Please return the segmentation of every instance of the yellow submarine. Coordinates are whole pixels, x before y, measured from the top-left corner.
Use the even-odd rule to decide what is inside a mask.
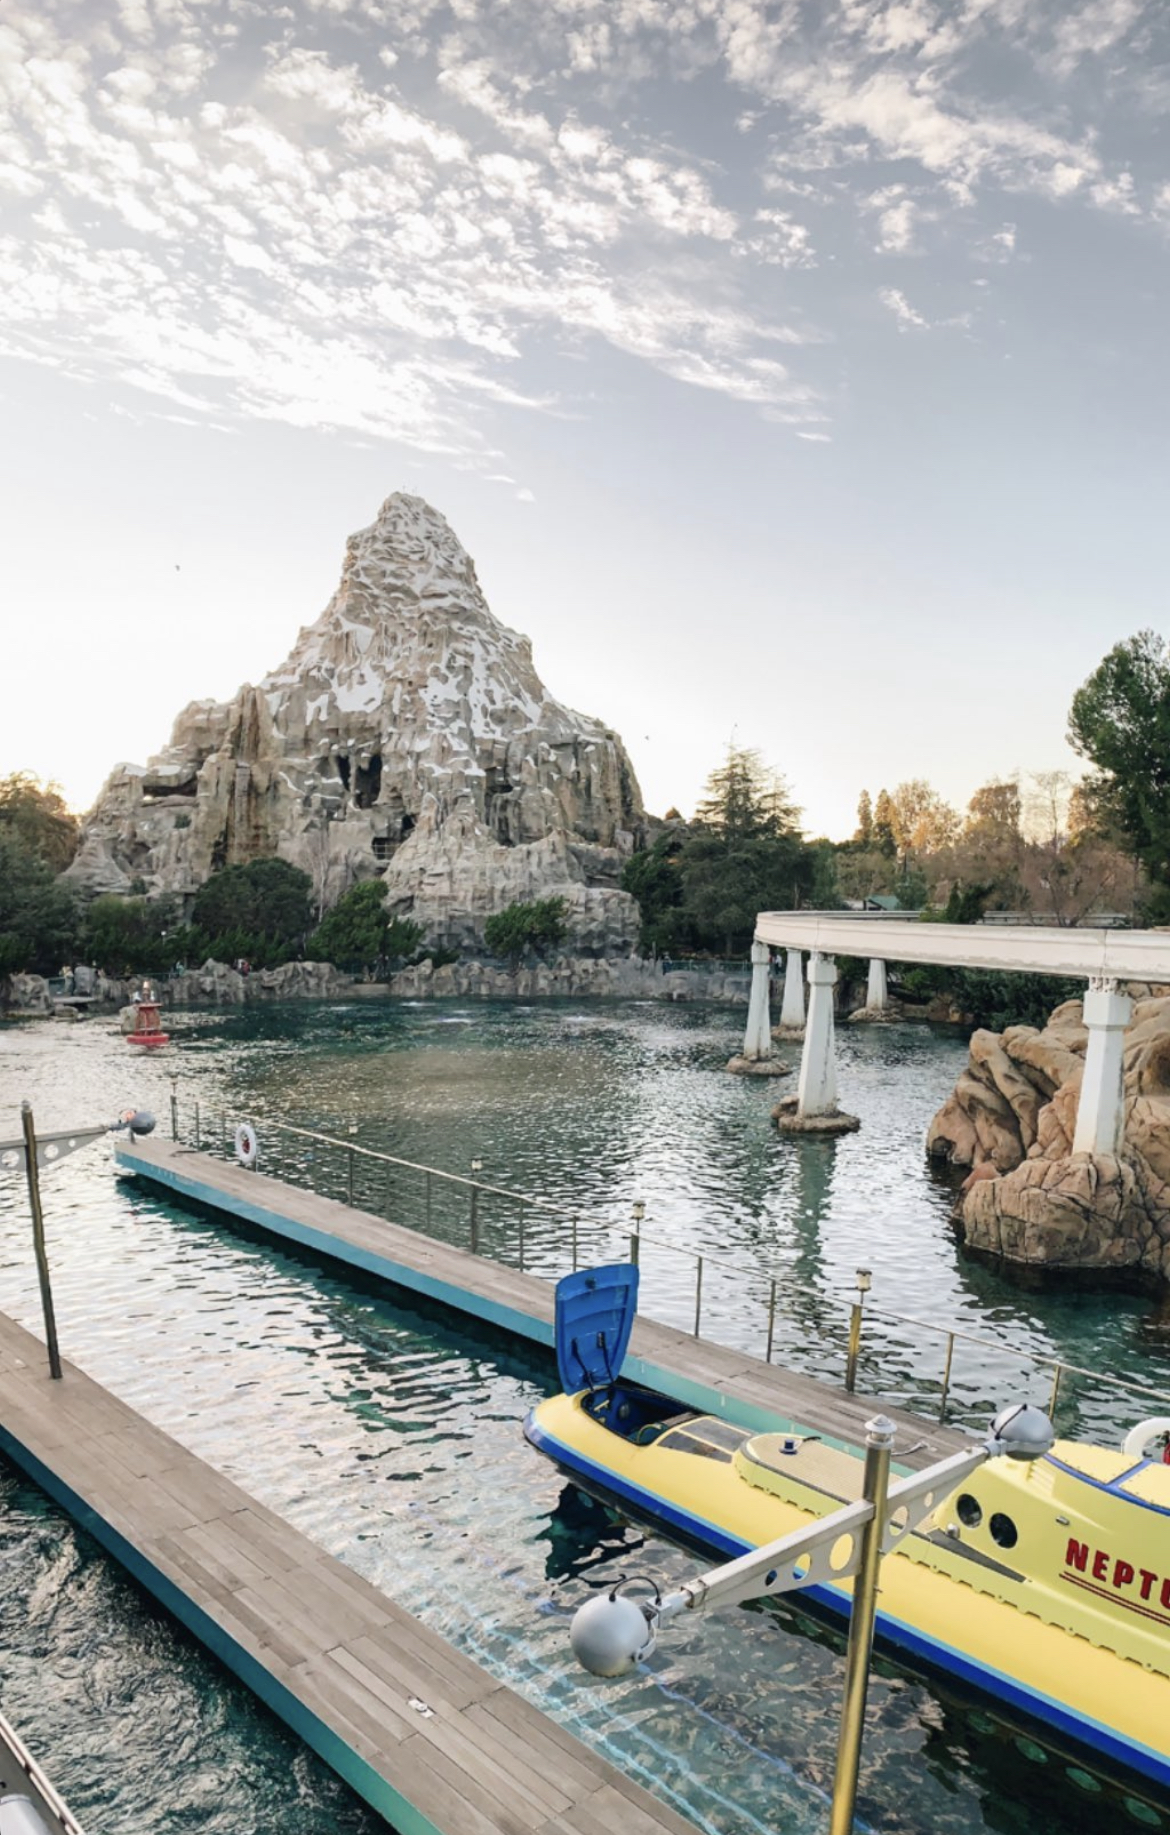
[[[1137,1424],[1119,1448],[1061,1441],[1032,1463],[993,1457],[961,1483],[883,1562],[876,1633],[883,1646],[916,1666],[943,1673],[1049,1728],[1062,1741],[1090,1749],[1110,1769],[1137,1774],[1170,1792],[1170,1465],[1162,1462],[1170,1417]],[[637,1269],[625,1266],[582,1271],[557,1284],[556,1351],[565,1392],[536,1405],[524,1423],[527,1439],[563,1469],[683,1539],[732,1558],[802,1528],[861,1496],[862,1458],[813,1434],[757,1432],[724,1418],[685,1409],[674,1399],[620,1377],[636,1308]],[[809,1603],[848,1617],[852,1581],[807,1587]]]

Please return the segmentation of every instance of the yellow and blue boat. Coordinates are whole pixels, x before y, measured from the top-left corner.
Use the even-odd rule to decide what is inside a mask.
[[[1111,1770],[1138,1775],[1170,1793],[1170,1465],[1142,1450],[1170,1430],[1170,1419],[1137,1425],[1120,1448],[1059,1440],[1034,1463],[992,1458],[943,1500],[919,1530],[907,1534],[883,1565],[876,1632],[879,1642],[912,1665],[944,1673],[1095,1755]],[[531,1444],[583,1482],[688,1542],[732,1558],[804,1527],[861,1496],[862,1457],[811,1434],[762,1433],[702,1412],[620,1377],[636,1310],[638,1270],[620,1266],[579,1272],[558,1284],[556,1344],[564,1392],[535,1406],[524,1425]],[[808,1603],[847,1618],[853,1585],[849,1580],[807,1588]]]

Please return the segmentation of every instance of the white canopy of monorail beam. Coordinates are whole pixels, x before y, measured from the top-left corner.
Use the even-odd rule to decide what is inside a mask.
[[[772,912],[757,916],[755,943],[787,951],[790,969],[795,951],[808,951],[810,989],[821,990],[822,1005],[830,999],[837,955],[869,959],[869,998],[876,1007],[886,1004],[884,964],[890,961],[1083,979],[1089,984],[1082,1007],[1088,1038],[1073,1145],[1075,1153],[1114,1154],[1120,1149],[1124,1123],[1123,1034],[1132,1012],[1132,1000],[1117,990],[1119,981],[1170,984],[1170,931],[927,924],[881,914]],[[802,1118],[831,1113],[837,1103],[831,1018],[821,1013],[818,1027],[806,1026],[796,1113]]]
[[[1170,931],[939,924],[855,913],[760,912],[754,937],[772,948],[900,962],[1052,975],[1065,978],[1170,983]]]

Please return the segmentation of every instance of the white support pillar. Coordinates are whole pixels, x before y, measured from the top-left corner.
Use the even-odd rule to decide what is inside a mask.
[[[770,1059],[772,1055],[769,1004],[770,951],[766,944],[754,940],[751,947],[752,977],[749,1005],[742,1057],[750,1063]]]
[[[799,949],[787,948],[781,1012],[779,1023],[782,1028],[796,1030],[804,1029],[805,1019],[802,968],[802,955]]]
[[[879,1012],[888,1010],[889,1004],[886,964],[884,960],[871,958],[869,962],[867,988],[866,1011]]]
[[[1132,1000],[1117,991],[1117,981],[1098,978],[1091,980],[1083,1002],[1084,1020],[1089,1034],[1072,1150],[1098,1155],[1117,1155],[1121,1145],[1123,1125],[1123,1066],[1124,1030],[1132,1014]]]
[[[830,1115],[836,1111],[837,1087],[835,1069],[834,988],[837,978],[837,966],[833,958],[814,953],[810,957],[807,971],[810,993],[799,1077],[796,1114],[801,1119]]]

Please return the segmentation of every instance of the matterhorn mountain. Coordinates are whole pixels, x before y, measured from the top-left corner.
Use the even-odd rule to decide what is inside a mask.
[[[573,945],[603,954],[630,948],[637,931],[637,906],[617,888],[622,866],[646,832],[639,787],[620,738],[602,723],[567,709],[547,693],[534,669],[529,641],[496,621],[479,587],[474,565],[443,516],[419,497],[395,492],[370,527],[349,538],[340,585],[318,622],[304,629],[282,667],[226,702],[195,701],[178,716],[169,746],[145,766],[118,765],[85,823],[83,844],[69,876],[92,890],[125,891],[139,878],[152,893],[192,894],[217,867],[275,854],[305,868],[330,901],[349,882],[379,874],[388,882],[388,909],[417,918],[431,941],[472,945],[488,916],[512,902],[560,894],[567,898]]]

